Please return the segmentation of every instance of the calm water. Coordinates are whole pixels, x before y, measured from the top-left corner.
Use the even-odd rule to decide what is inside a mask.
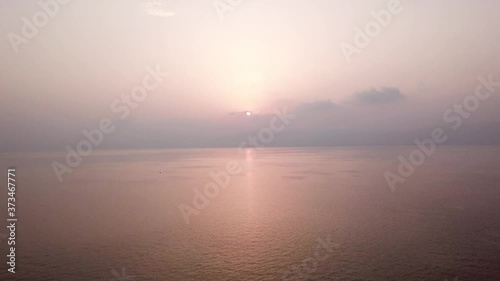
[[[398,154],[407,155],[414,147],[387,148],[281,149],[269,149],[240,153],[235,149],[221,149],[96,152],[61,183],[57,181],[49,163],[64,157],[58,154],[0,154],[2,191],[0,195],[2,233],[6,233],[6,167],[17,165],[18,190],[17,271],[15,275],[6,272],[6,239],[1,236],[0,280],[130,280],[121,277],[123,267],[127,276],[136,276],[135,280],[280,280],[292,266],[301,271],[302,279],[317,280],[454,280],[500,280],[500,147],[442,147],[420,167],[396,192],[392,193],[382,175],[387,169],[396,170]],[[230,183],[186,224],[178,206],[182,203],[192,205],[194,187],[202,190],[205,185],[213,181],[208,173],[223,171],[229,161],[237,161],[241,167],[241,173],[231,176]],[[337,245],[325,260],[313,262],[319,239],[326,239]],[[303,260],[309,261],[307,268],[303,268]]]

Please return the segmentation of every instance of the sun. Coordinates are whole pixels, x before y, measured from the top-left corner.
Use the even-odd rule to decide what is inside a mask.
[[[246,111],[246,115],[249,116],[253,115],[252,114],[252,112],[250,111]]]

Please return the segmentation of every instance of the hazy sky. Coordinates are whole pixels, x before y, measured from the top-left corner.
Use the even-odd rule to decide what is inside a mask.
[[[448,127],[442,117],[445,111],[475,91],[478,77],[491,75],[500,82],[500,40],[498,36],[500,1],[486,0],[401,1],[402,11],[358,54],[348,63],[340,48],[342,41],[354,45],[355,27],[364,28],[373,18],[371,12],[386,9],[390,1],[314,0],[243,0],[220,20],[211,0],[144,1],[140,0],[73,0],[59,7],[59,11],[15,52],[8,34],[22,35],[23,17],[30,19],[41,9],[37,0],[0,1],[0,97],[0,151],[47,150],[63,150],[66,145],[73,145],[83,138],[81,130],[98,128],[99,120],[106,118],[114,120],[117,129],[106,137],[101,148],[171,147],[184,146],[234,146],[268,125],[273,110],[286,108],[297,116],[269,145],[360,145],[412,143],[415,138],[426,138],[435,126]],[[453,136],[449,143],[500,144],[500,90],[481,105]],[[147,67],[157,65],[169,74],[127,118],[120,120],[110,107],[113,101],[142,83]],[[243,111],[253,111],[253,116],[246,116]]]

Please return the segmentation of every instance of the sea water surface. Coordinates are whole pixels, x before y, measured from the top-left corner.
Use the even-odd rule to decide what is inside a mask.
[[[98,151],[89,156],[71,173],[65,174],[62,183],[58,181],[51,166],[53,161],[64,163],[64,153],[1,154],[0,231],[0,280],[307,280],[460,280],[500,280],[500,147],[470,147],[441,147],[392,193],[384,177],[386,171],[397,172],[398,155],[407,156],[415,147],[329,148],[269,148],[257,150],[217,149]],[[17,201],[16,274],[7,273],[6,203],[7,199],[6,169],[11,166],[17,167]],[[216,182],[209,174],[225,171],[228,163],[239,164],[240,172],[230,176],[228,185],[197,203],[204,206],[189,216],[189,225],[179,208],[181,203],[194,208],[195,188],[203,193],[205,185]],[[321,260],[316,254],[320,240],[336,245],[332,251],[321,251]]]

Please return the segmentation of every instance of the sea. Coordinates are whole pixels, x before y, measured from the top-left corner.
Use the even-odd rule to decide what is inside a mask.
[[[42,281],[47,280],[182,280],[260,280],[427,281],[500,281],[500,146],[441,146],[413,167],[413,173],[403,175],[392,190],[385,175],[389,172],[399,176],[400,156],[407,159],[417,147],[411,146],[389,147],[268,148],[250,149],[224,148],[136,150],[99,150],[77,161],[67,162],[66,154],[58,152],[2,153],[0,159],[0,280]],[[7,170],[14,167],[16,183],[15,273],[8,272],[11,249],[12,234],[9,228]],[[53,168],[56,162],[66,167],[60,182]]]

